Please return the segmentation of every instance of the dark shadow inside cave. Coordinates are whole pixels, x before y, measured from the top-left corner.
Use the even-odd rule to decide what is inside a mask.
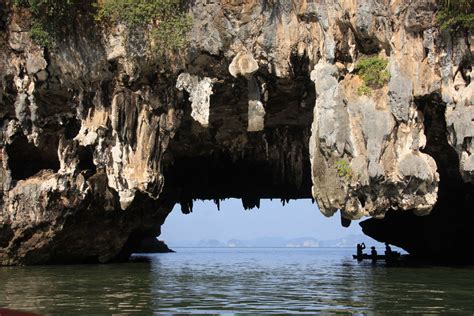
[[[274,198],[283,200],[312,198],[311,189],[312,184],[309,154],[309,141],[316,95],[313,82],[309,78],[310,65],[308,57],[294,55],[290,60],[294,79],[278,79],[261,69],[251,77],[257,84],[265,110],[264,127],[261,131],[247,132],[249,117],[249,78],[242,77],[225,79],[232,82],[216,82],[213,87],[213,93],[210,97],[209,126],[203,127],[191,117],[191,104],[187,101],[181,126],[164,156],[164,177],[166,181],[166,187],[171,188],[185,213],[192,212],[193,200],[215,200],[218,204],[221,199],[234,198],[242,199],[245,210],[260,205],[260,199]],[[184,100],[189,100],[189,94],[185,93]]]
[[[251,162],[245,159],[231,156],[227,153],[216,153],[211,156],[192,157],[176,159],[172,167],[166,169],[165,177],[169,186],[177,188],[178,200],[181,204],[184,214],[192,211],[193,200],[197,199],[218,201],[229,198],[241,198],[245,209],[250,209],[259,205],[260,199],[271,198],[286,200],[307,198],[311,199],[311,184],[309,159],[304,159],[300,166],[301,170],[291,170],[289,161],[285,164],[286,172],[277,172],[281,166],[281,162],[276,161],[272,164],[265,160]],[[259,156],[257,152],[251,155]]]
[[[14,180],[24,180],[36,174],[41,170],[50,169],[56,172],[59,170],[60,165],[56,150],[52,150],[51,148],[57,148],[57,144],[50,144],[51,146],[44,145],[44,146],[37,147],[33,144],[29,142],[25,136],[18,136],[11,144],[6,146],[6,151],[8,159],[8,166],[11,171],[11,175]],[[47,141],[55,142],[54,138]]]
[[[94,164],[93,157],[93,147],[91,146],[80,146],[78,149],[79,164],[78,166],[79,170],[87,170],[92,171],[94,174],[96,170],[96,165]]]

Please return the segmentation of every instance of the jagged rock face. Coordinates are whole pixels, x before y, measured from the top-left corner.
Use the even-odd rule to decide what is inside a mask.
[[[12,8],[12,2],[3,0],[0,15],[0,237],[0,264],[32,264],[52,262],[108,261],[125,258],[141,240],[158,235],[161,225],[175,203],[181,203],[184,212],[191,212],[193,199],[242,198],[244,208],[258,207],[260,198],[315,198],[323,214],[330,216],[340,209],[343,219],[402,214],[414,233],[418,227],[420,215],[449,217],[450,184],[455,184],[464,199],[472,195],[473,169],[473,87],[471,83],[472,53],[472,33],[450,34],[435,27],[435,1],[209,1],[188,2],[188,10],[194,21],[186,50],[158,60],[148,48],[143,30],[132,30],[123,25],[91,28],[91,20],[78,21],[75,31],[54,50],[44,50],[30,40],[28,15]],[[365,97],[356,92],[362,81],[353,70],[359,57],[376,54],[388,59],[391,76],[388,84]],[[378,234],[388,220],[373,220],[369,234],[419,253],[427,249],[440,249],[407,238]],[[427,104],[436,103],[440,112],[431,113]]]
[[[388,211],[384,219],[371,219],[361,223],[364,232],[369,235],[379,240],[396,244],[413,254],[431,261],[435,260],[444,263],[474,261],[474,254],[465,248],[472,243],[472,228],[474,224],[474,215],[472,211],[474,207],[473,190],[473,184],[465,183],[460,172],[460,161],[458,153],[448,142],[448,126],[446,120],[446,106],[438,94],[427,97],[415,100],[417,105],[424,117],[425,131],[427,138],[427,143],[423,151],[434,158],[437,162],[440,178],[438,199],[436,204],[429,216],[416,216],[411,212],[400,212],[392,210]]]
[[[105,262],[126,257],[131,253],[130,245],[137,244],[136,239],[159,235],[161,225],[174,204],[174,199],[163,198],[162,157],[179,124],[181,112],[173,105],[180,100],[169,74],[158,75],[157,64],[140,62],[135,47],[120,47],[123,43],[109,38],[124,31],[121,27],[112,30],[104,44],[102,33],[92,33],[85,25],[77,24],[77,34],[73,34],[55,50],[49,52],[31,42],[28,32],[28,20],[22,20],[19,12],[11,11],[6,32],[1,33],[1,57],[0,66],[2,95],[1,114],[1,168],[0,257],[0,264],[26,264],[76,262]]]
[[[435,46],[433,37],[437,31],[430,22],[428,11],[434,7],[426,0],[416,4],[400,3],[390,6],[374,2],[365,2],[355,6],[346,2],[341,10],[332,12],[337,16],[327,20],[327,32],[329,37],[336,37],[335,42],[346,41],[346,65],[335,65],[330,58],[320,60],[311,74],[316,86],[317,98],[313,128],[312,148],[314,193],[324,214],[331,215],[341,208],[344,218],[355,219],[364,216],[383,216],[388,209],[415,210],[420,214],[428,214],[437,200],[438,177],[436,164],[432,157],[421,152],[426,142],[423,130],[423,120],[414,103],[414,98],[440,91],[443,87],[441,74],[435,70],[442,65],[433,56],[438,55],[443,48]],[[360,96],[355,92],[361,80],[350,73],[356,59],[362,53],[375,53],[388,58],[391,77],[388,86],[373,92],[371,96]],[[346,164],[351,173],[341,177],[340,164]],[[413,15],[415,11],[422,16],[422,25]],[[338,31],[345,34],[337,39]],[[453,73],[449,68],[448,76]]]
[[[410,107],[406,122],[398,122],[390,109],[387,91],[379,91],[371,98],[364,96],[360,97],[354,93],[354,85],[349,77],[338,83],[337,79],[338,71],[336,66],[325,63],[316,65],[313,75],[317,91],[317,98],[313,128],[312,147],[314,193],[324,214],[332,215],[340,208],[347,219],[355,219],[365,216],[383,216],[389,208],[398,208],[405,210],[413,209],[422,215],[429,212],[437,200],[438,178],[436,163],[430,156],[419,152],[425,145],[422,123],[414,106],[407,102],[406,107]]]

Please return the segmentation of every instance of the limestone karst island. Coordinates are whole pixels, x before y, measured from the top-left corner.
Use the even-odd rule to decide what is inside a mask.
[[[395,313],[474,313],[474,107],[474,0],[0,0],[0,315],[142,315],[184,313]]]

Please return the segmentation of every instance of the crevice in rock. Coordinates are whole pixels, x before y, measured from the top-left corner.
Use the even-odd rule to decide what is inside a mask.
[[[93,158],[93,154],[94,150],[93,146],[81,146],[80,148],[79,146],[77,153],[79,160],[79,162],[78,167],[80,171],[90,171],[93,173],[97,172],[96,171],[96,166],[94,163]]]
[[[12,229],[9,225],[3,225],[1,226],[0,227],[0,248],[6,248],[9,244],[14,235],[14,233]]]
[[[8,21],[9,15],[8,9],[6,3],[3,1],[2,0],[2,5],[0,5],[0,32],[5,32]]]
[[[2,79],[4,80],[0,79],[0,102],[2,105],[0,109],[0,116],[6,116],[7,113],[9,116],[14,117],[15,115],[14,109],[14,105],[16,98],[17,90],[14,83],[14,75],[7,75]]]
[[[310,60],[306,53],[306,52],[301,56],[300,56],[295,52],[292,53],[290,57],[290,63],[293,77],[297,78],[301,77],[308,78],[310,77],[311,68],[310,64]],[[313,81],[308,80],[311,82]]]
[[[78,134],[80,130],[81,126],[81,124],[78,120],[74,119],[68,119],[66,123],[65,124],[64,132],[66,140],[71,140],[75,138]]]
[[[228,71],[227,67],[223,67],[223,63],[225,59],[223,55],[213,55],[207,52],[197,51],[192,51],[191,54],[189,64],[186,65],[186,72],[193,75],[197,75],[203,77],[217,77],[224,78],[228,76]]]
[[[361,195],[358,196],[358,198],[361,204],[362,208],[364,208],[366,203],[367,198],[366,197],[366,196],[361,194]]]
[[[353,32],[350,26],[348,21],[349,17],[345,16],[345,21],[339,21],[337,24],[341,33],[344,34],[344,39],[337,42],[335,50],[335,61],[338,61],[344,64],[352,63],[354,62],[353,58],[353,54],[351,54],[351,40]]]
[[[462,57],[462,59],[454,76],[455,79],[459,72],[465,82],[465,86],[468,86],[471,82],[471,76],[469,75],[472,71],[474,69],[472,69],[474,62],[474,58],[471,54],[467,54]]]
[[[453,147],[448,142],[447,136],[448,132],[445,119],[446,105],[442,102],[441,97],[437,94],[433,94],[415,99],[415,103],[419,111],[423,114],[425,129],[425,133],[427,140],[426,146],[422,151],[434,158],[437,164],[440,175],[440,191],[449,190],[451,186],[462,186],[463,182],[459,170],[459,159],[457,154]]]
[[[112,92],[114,89],[115,82],[112,80],[106,80],[102,81],[100,86],[101,88],[101,95],[100,93],[101,98],[101,102],[103,105],[107,105],[111,104],[111,100],[110,97],[112,94]]]
[[[108,61],[108,71],[113,74],[114,73],[116,73],[118,69],[118,61],[116,59]]]
[[[375,36],[371,36],[368,34],[362,32],[358,32],[351,24],[349,27],[352,31],[354,35],[356,46],[356,50],[361,53],[365,55],[371,55],[378,54],[383,49],[382,44]],[[389,50],[386,50],[387,54],[389,53]]]

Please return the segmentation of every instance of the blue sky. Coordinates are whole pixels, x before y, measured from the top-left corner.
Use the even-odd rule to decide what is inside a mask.
[[[283,206],[279,200],[262,200],[260,209],[255,209],[248,211],[243,209],[241,201],[236,199],[232,199],[221,202],[221,210],[218,211],[216,205],[210,201],[195,201],[193,213],[186,215],[182,214],[178,204],[168,217],[162,228],[162,234],[159,238],[169,243],[180,241],[197,241],[207,239],[216,239],[222,241],[226,241],[233,238],[243,240],[264,237],[282,237],[286,238],[313,237],[320,240],[335,239],[352,234],[362,234],[361,229],[357,222],[353,222],[349,228],[343,228],[340,224],[340,218],[339,213],[329,219],[322,215],[316,205],[311,203],[311,200],[297,200]]]

